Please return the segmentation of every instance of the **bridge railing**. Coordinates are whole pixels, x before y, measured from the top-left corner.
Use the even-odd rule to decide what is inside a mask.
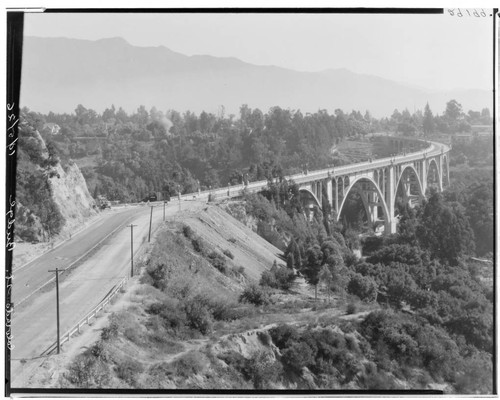
[[[404,155],[396,155],[392,157],[388,157],[346,165],[310,171],[305,174],[296,174],[287,176],[286,179],[293,180],[297,183],[307,182],[315,179],[310,178],[322,179],[327,177],[329,172],[331,177],[358,172],[365,167],[376,168],[384,167],[391,164],[391,162],[395,165],[420,159],[425,155],[431,157],[441,154],[442,151],[446,152],[450,150],[449,146],[441,143],[427,141],[429,145],[427,148],[418,150]],[[260,181],[250,182],[246,185],[242,184],[184,194],[180,196],[181,200],[202,199],[208,199],[210,195],[220,199],[234,197],[235,195],[241,195],[244,191],[251,192],[257,192],[267,188],[268,180],[262,180]],[[176,201],[175,196],[170,201]]]

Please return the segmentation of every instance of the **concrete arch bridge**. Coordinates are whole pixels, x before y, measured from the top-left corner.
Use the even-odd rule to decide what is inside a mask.
[[[442,192],[444,186],[449,185],[449,152],[452,148],[442,143],[419,141],[421,149],[413,152],[364,162],[292,175],[286,177],[299,185],[301,196],[306,206],[312,208],[316,207],[321,208],[324,192],[328,202],[336,212],[336,219],[340,220],[348,195],[355,191],[360,195],[369,221],[374,225],[384,224],[384,233],[396,233],[397,229],[396,202],[397,197],[403,200],[406,204],[413,206],[424,199],[428,188],[433,187]],[[259,192],[267,187],[267,181],[260,181],[242,185],[233,186],[226,189],[211,190],[212,195],[235,197],[241,195],[243,189],[249,192]],[[398,150],[403,139],[391,138],[391,145]],[[208,192],[200,192],[199,196],[208,196]]]
[[[369,222],[375,225],[384,224],[384,231],[390,234],[397,232],[396,202],[397,198],[412,207],[421,202],[425,198],[428,188],[432,187],[440,191],[449,184],[449,146],[434,142],[428,142],[428,147],[412,153],[390,157],[318,171],[313,171],[303,176],[296,176],[291,177],[299,186],[307,205],[321,207],[324,192],[332,208],[336,213],[337,221],[341,217],[348,195],[353,192],[357,192],[360,196]]]

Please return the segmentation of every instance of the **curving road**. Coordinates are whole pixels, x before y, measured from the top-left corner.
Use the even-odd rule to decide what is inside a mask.
[[[99,219],[86,229],[77,234],[70,240],[26,264],[13,269],[13,280],[12,301],[17,308],[46,284],[54,280],[54,273],[49,273],[48,270],[52,270],[56,268],[63,269],[67,268],[75,263],[90,250],[100,243],[105,237],[117,229],[127,224],[133,218],[143,214],[147,214],[151,209],[142,207],[133,207],[129,208],[117,209],[102,213]]]

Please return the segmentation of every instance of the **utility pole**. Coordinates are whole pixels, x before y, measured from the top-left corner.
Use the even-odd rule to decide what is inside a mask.
[[[150,220],[149,229],[148,242],[150,242],[151,232],[152,223],[152,219],[153,207],[155,206],[151,206]]]
[[[178,185],[178,195],[179,207],[179,211],[181,211],[181,198],[180,185]]]
[[[56,308],[57,328],[57,354],[60,354],[60,322],[59,301],[59,283],[58,278],[59,272],[64,272],[64,270],[60,271],[57,267],[55,270],[50,270],[47,272],[55,272],[56,274]]]
[[[164,199],[163,204],[163,221],[165,221],[165,210],[166,202]]]
[[[131,232],[131,276],[132,278],[134,274],[133,261],[133,227],[138,225],[130,224]]]

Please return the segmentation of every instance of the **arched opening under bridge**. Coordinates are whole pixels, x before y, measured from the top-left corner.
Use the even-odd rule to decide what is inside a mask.
[[[356,230],[361,231],[370,229],[377,230],[380,226],[385,226],[389,216],[388,209],[381,191],[375,182],[371,178],[365,177],[361,177],[352,182],[346,191],[346,196],[342,199],[337,219],[342,222],[346,228],[350,227]]]

